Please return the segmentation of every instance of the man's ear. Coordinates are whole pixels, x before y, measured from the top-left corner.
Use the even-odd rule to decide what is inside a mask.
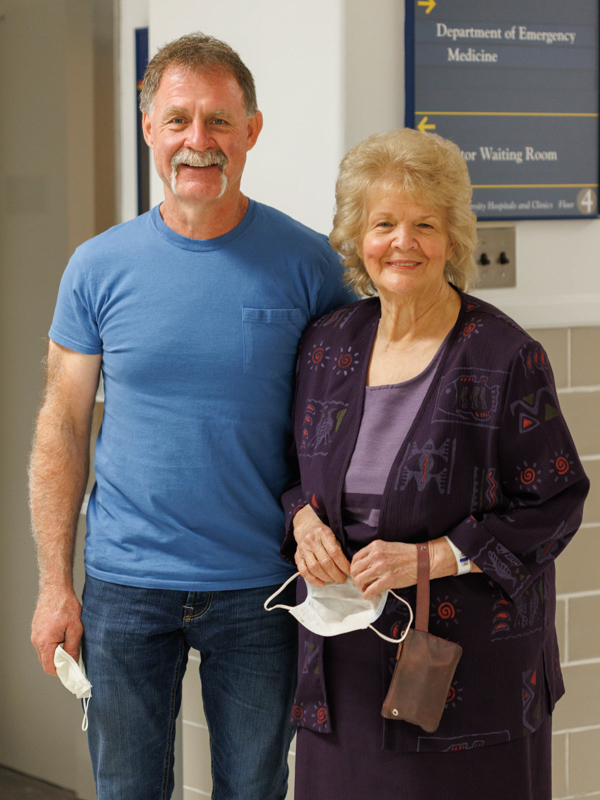
[[[144,112],[142,118],[142,130],[145,142],[152,150],[153,144],[150,119],[148,114]]]
[[[248,119],[247,147],[247,151],[253,148],[263,127],[263,114],[258,110],[255,115]]]

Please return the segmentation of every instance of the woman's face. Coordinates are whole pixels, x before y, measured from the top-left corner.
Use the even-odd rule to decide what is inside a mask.
[[[357,243],[358,252],[372,281],[381,297],[393,299],[393,296],[423,296],[440,288],[445,281],[444,274],[445,265],[454,252],[445,229],[445,220],[443,211],[425,206],[416,205],[403,190],[376,190],[368,197],[366,228],[361,241]]]

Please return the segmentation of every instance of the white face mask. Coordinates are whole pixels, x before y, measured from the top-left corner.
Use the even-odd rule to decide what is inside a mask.
[[[84,716],[82,724],[82,730],[87,730],[88,724],[87,712],[90,698],[91,698],[91,683],[87,680],[84,663],[80,655],[79,664],[63,649],[62,645],[58,645],[54,654],[54,662],[58,676],[65,687],[79,699],[83,699],[84,712]]]
[[[364,598],[361,591],[354,583],[351,577],[347,577],[345,584],[329,583],[322,587],[317,587],[307,583],[307,598],[297,606],[290,606],[279,604],[272,606],[268,605],[301,573],[296,573],[265,601],[264,608],[268,611],[278,608],[287,610],[306,628],[316,634],[323,636],[333,636],[369,627],[381,638],[389,642],[396,643],[403,641],[413,620],[412,608],[404,599],[390,589],[390,593],[408,607],[410,615],[409,622],[399,639],[395,639],[387,636],[374,628],[372,623],[377,620],[383,611],[388,597],[388,590],[369,600]]]

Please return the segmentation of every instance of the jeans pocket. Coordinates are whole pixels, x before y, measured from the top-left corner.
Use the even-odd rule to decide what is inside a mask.
[[[294,369],[299,340],[307,321],[300,308],[287,309],[255,308],[242,307],[244,373],[263,377],[278,377],[291,375]]]

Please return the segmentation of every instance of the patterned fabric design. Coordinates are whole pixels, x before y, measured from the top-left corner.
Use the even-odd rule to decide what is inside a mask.
[[[539,727],[564,691],[554,628],[555,598],[554,561],[577,531],[589,485],[560,410],[549,362],[543,348],[498,310],[481,300],[461,295],[462,308],[427,393],[395,460],[382,499],[377,538],[414,543],[447,535],[484,573],[444,578],[431,583],[430,632],[460,644],[464,651],[450,690],[440,728],[432,736],[406,723],[382,720],[383,748],[405,751],[457,751],[495,744],[528,735]],[[357,302],[326,316],[309,327],[302,341],[294,420],[298,480],[283,497],[284,509],[310,502],[352,556],[342,504],[344,477],[360,428],[367,368],[380,314],[377,298]],[[328,651],[319,650],[320,674],[299,672],[297,725],[314,728],[319,708],[328,709],[327,722],[320,730],[336,724],[330,717],[324,678]],[[390,679],[396,648],[373,635],[366,646],[380,649],[382,703]],[[389,601],[377,624],[380,630],[396,635],[405,623],[404,613]],[[292,560],[294,549],[290,514],[282,554]],[[377,675],[352,674],[357,692]],[[341,354],[352,354],[348,369],[333,368]],[[310,369],[318,350],[327,366]],[[301,648],[313,637],[301,628]],[[412,587],[403,593],[414,608]]]

